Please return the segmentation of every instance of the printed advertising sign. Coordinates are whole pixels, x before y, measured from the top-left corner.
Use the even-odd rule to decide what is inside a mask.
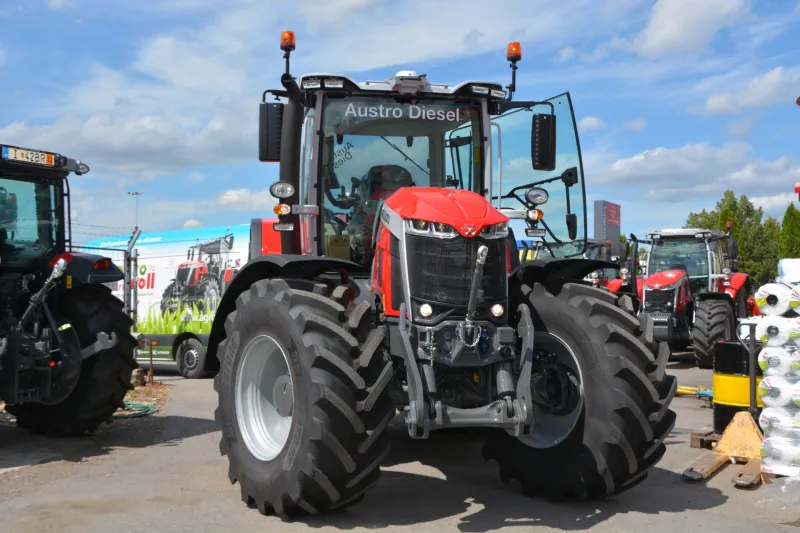
[[[600,200],[594,200],[594,239],[602,242],[609,241],[612,243],[611,250],[611,255],[619,255],[624,251],[620,241],[621,235],[621,209],[619,205],[611,202]]]
[[[247,262],[250,234],[250,224],[146,233],[142,233],[135,246],[138,253],[138,267],[133,276],[131,289],[136,288],[137,292],[132,294],[133,304],[138,311],[135,331],[158,339],[158,345],[153,347],[153,358],[172,358],[172,345],[170,340],[185,332],[201,335],[209,335],[218,304],[234,275]],[[127,249],[128,235],[95,240],[86,244],[87,249],[93,247]],[[123,301],[123,283],[121,280],[111,292]],[[138,357],[149,356],[149,348],[138,350]]]

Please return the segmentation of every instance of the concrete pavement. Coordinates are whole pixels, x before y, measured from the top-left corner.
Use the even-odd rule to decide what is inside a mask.
[[[711,423],[711,411],[694,398],[675,398],[678,424],[668,443],[668,454],[646,481],[628,493],[603,502],[557,504],[523,497],[518,486],[501,484],[494,465],[481,460],[479,439],[456,433],[438,433],[429,441],[409,440],[401,423],[394,429],[394,447],[379,483],[356,508],[325,517],[286,523],[248,508],[241,502],[239,488],[227,481],[227,462],[218,452],[219,433],[212,419],[216,400],[211,380],[194,381],[171,376],[158,378],[173,387],[165,413],[107,426],[92,440],[45,441],[0,425],[0,509],[3,533],[39,532],[217,532],[374,530],[428,532],[548,531],[649,532],[700,531],[709,532],[798,531],[800,510],[783,510],[775,503],[764,502],[765,487],[750,491],[733,488],[731,477],[738,467],[730,465],[706,484],[687,484],[679,473],[702,451],[688,447],[688,432]],[[673,363],[670,370],[683,385],[711,384],[711,373]]]

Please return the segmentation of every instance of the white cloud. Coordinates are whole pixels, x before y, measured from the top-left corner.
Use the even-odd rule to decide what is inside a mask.
[[[752,119],[748,117],[740,120],[731,120],[726,123],[726,133],[730,136],[739,137],[743,137],[749,134],[752,127]]]
[[[203,227],[203,224],[199,221],[195,219],[188,219],[183,223],[182,227],[185,228],[198,228]]]
[[[760,196],[750,198],[756,206],[761,207],[766,214],[774,216],[780,221],[785,210],[789,204],[798,201],[798,195],[795,193],[782,193],[777,195],[767,196]]]
[[[639,117],[631,121],[624,123],[623,126],[626,129],[636,131],[643,131],[646,126],[646,122],[643,117]]]
[[[706,143],[688,144],[678,148],[667,148],[661,147],[644,151],[636,155],[609,162],[607,154],[597,157],[587,156],[586,161],[593,160],[591,169],[587,161],[587,176],[592,176],[591,185],[599,187],[618,187],[623,185],[633,193],[636,188],[643,200],[671,202],[702,198],[717,199],[725,189],[731,189],[738,194],[747,194],[756,191],[763,196],[782,194],[790,190],[794,183],[800,180],[800,160],[786,156],[771,160],[765,160],[755,155],[751,146],[741,142],[730,142],[717,147]]]
[[[715,35],[725,27],[729,27],[742,20],[749,12],[750,4],[749,0],[657,0],[651,11],[651,16],[647,26],[637,37],[635,42],[638,52],[645,57],[658,57],[666,55],[696,52],[705,50]]]
[[[48,0],[48,8],[55,10],[65,9],[71,7],[71,0]]]
[[[572,58],[576,55],[576,50],[572,46],[568,46],[561,49],[558,54],[558,59],[563,62],[568,60]]]
[[[580,132],[596,130],[604,128],[606,124],[602,119],[595,117],[591,116],[587,116],[582,119],[578,122],[578,128]]]
[[[800,68],[788,69],[781,66],[774,68],[763,75],[751,78],[744,87],[737,91],[712,94],[701,108],[693,107],[688,108],[690,112],[698,112],[709,115],[737,114],[747,109],[765,107],[783,103],[790,104],[800,93]]]
[[[593,0],[565,0],[555,7],[542,0],[512,0],[493,16],[477,19],[472,15],[485,9],[485,3],[478,0],[443,0],[434,7],[422,0],[410,0],[402,11],[375,0],[347,0],[335,3],[322,0],[282,3],[247,0],[204,2],[196,0],[174,0],[141,6],[115,6],[125,17],[144,22],[151,11],[201,15],[193,19],[212,20],[206,26],[176,28],[141,40],[130,64],[116,70],[101,64],[76,65],[87,73],[86,81],[34,106],[57,118],[50,125],[43,120],[0,125],[0,137],[24,145],[43,146],[81,157],[96,169],[119,173],[130,179],[153,179],[211,163],[224,164],[256,159],[257,101],[264,88],[277,86],[284,65],[276,39],[282,29],[295,28],[298,50],[292,55],[292,72],[329,71],[353,72],[397,65],[409,68],[422,61],[448,61],[487,52],[496,52],[498,68],[505,66],[502,54],[509,37],[524,34],[525,45],[542,52],[557,53],[576,32],[587,37],[619,27],[632,6],[627,1],[617,1],[614,6],[600,6]],[[84,0],[88,17],[99,17],[92,8],[105,5],[99,0]],[[450,82],[455,80],[442,79],[431,73],[432,81]],[[427,35],[426,39],[409,39],[408,35]]]
[[[268,188],[260,191],[252,191],[246,188],[232,189],[224,191],[218,198],[218,204],[223,207],[232,210],[262,210],[269,211],[275,203],[275,199],[270,194]]]

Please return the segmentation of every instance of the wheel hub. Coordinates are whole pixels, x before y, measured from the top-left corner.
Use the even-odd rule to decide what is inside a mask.
[[[183,360],[185,368],[190,369],[194,369],[197,365],[199,359],[199,355],[196,349],[192,348],[184,351]]]
[[[288,356],[285,349],[272,336],[261,334],[250,340],[244,348],[239,363],[235,384],[235,405],[237,421],[244,445],[256,459],[263,461],[271,461],[279,455],[287,443],[293,421],[294,383]]]
[[[287,417],[292,415],[293,403],[293,390],[290,376],[282,375],[275,381],[275,385],[273,389],[273,402],[279,415],[282,417]]]
[[[531,434],[520,438],[523,443],[531,447],[543,449],[552,447],[566,439],[573,431],[583,410],[583,382],[581,370],[576,357],[569,345],[558,336],[546,331],[536,332],[534,350],[537,357],[530,383],[534,422]]]

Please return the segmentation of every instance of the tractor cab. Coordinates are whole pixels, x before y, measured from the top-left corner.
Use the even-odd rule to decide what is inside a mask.
[[[27,149],[8,145],[0,145],[0,270],[27,271],[32,270],[49,271],[48,261],[56,254],[69,248],[70,219],[68,174],[81,175],[89,172],[89,167],[83,163],[53,153]]]
[[[683,275],[688,279],[691,293],[695,295],[708,292],[719,292],[724,281],[730,278],[730,273],[738,271],[738,259],[736,241],[728,232],[690,228],[685,229],[663,230],[649,234],[650,248],[647,259],[647,267],[648,277],[645,282],[645,287],[657,283],[663,284],[662,277],[676,280]]]
[[[389,217],[386,200],[406,189],[415,189],[421,194],[403,208],[403,220],[410,234],[435,236],[443,247],[465,236],[509,240],[508,255],[505,243],[490,254],[494,260],[507,265],[506,255],[518,257],[515,232],[545,243],[557,244],[556,257],[581,256],[585,250],[586,225],[583,174],[571,101],[568,92],[544,101],[512,101],[519,43],[512,43],[508,56],[513,65],[511,85],[506,89],[496,82],[468,81],[455,85],[437,83],[416,72],[406,69],[384,80],[357,82],[345,76],[331,73],[309,74],[296,79],[288,71],[282,77],[283,90],[266,90],[261,108],[260,161],[281,161],[280,180],[270,189],[280,204],[274,208],[279,218],[273,229],[283,232],[282,251],[354,261],[367,272],[375,266],[380,216]],[[267,102],[269,94],[286,102]],[[296,146],[283,139],[300,138]]]

